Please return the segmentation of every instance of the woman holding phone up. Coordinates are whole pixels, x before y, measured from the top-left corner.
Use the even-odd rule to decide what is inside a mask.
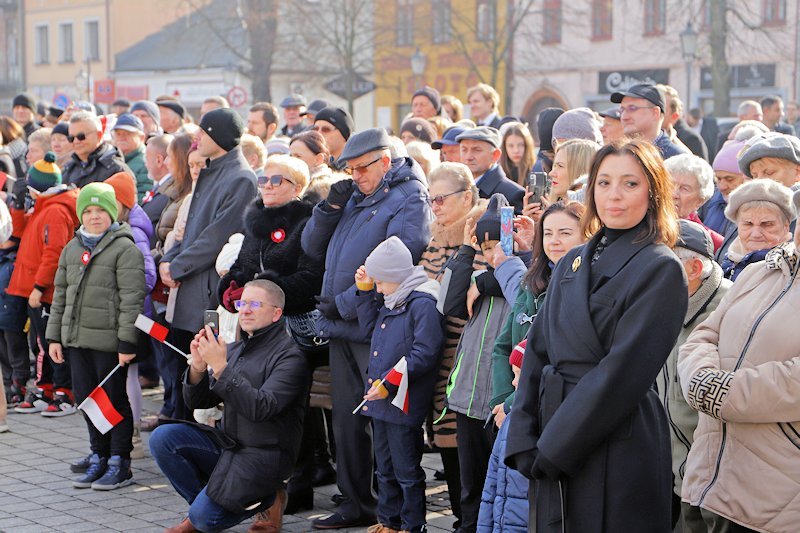
[[[671,530],[671,454],[667,420],[653,385],[677,338],[687,309],[688,294],[682,265],[670,249],[678,235],[677,218],[671,198],[671,182],[657,150],[646,141],[604,146],[592,163],[587,191],[587,207],[581,226],[589,242],[568,252],[555,267],[545,303],[531,327],[509,428],[506,463],[534,481],[531,506],[536,531],[634,531],[667,532]]]

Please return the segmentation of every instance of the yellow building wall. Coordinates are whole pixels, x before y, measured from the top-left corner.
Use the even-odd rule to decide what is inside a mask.
[[[505,93],[506,77],[506,61],[494,62],[486,43],[478,41],[475,31],[476,23],[477,0],[451,0],[451,24],[453,29],[450,43],[433,43],[433,21],[432,10],[441,5],[437,2],[413,0],[414,18],[413,44],[409,46],[397,46],[395,29],[397,0],[376,0],[376,18],[379,22],[379,35],[375,43],[376,122],[380,124],[386,119],[387,110],[391,108],[391,124],[397,131],[410,103],[415,89],[423,85],[429,85],[437,89],[442,95],[449,94],[458,97],[465,105],[465,117],[469,114],[466,98],[466,90],[481,81],[492,84],[501,96],[501,113],[504,109],[502,98]],[[411,59],[417,48],[428,59],[424,75],[419,79],[412,74]],[[497,0],[496,28],[497,38],[502,39],[501,31],[505,26],[507,0]],[[497,64],[494,83],[492,79],[493,62]],[[463,39],[464,47],[459,46],[459,36]]]

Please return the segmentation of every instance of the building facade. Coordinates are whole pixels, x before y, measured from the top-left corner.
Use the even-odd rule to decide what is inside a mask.
[[[710,45],[712,0],[581,0],[574,2],[545,0],[540,11],[532,16],[515,39],[513,92],[516,112],[532,125],[541,109],[553,106],[567,108],[585,105],[599,111],[612,106],[609,100],[611,93],[639,82],[667,83],[679,91],[688,108],[698,107],[711,114],[714,106],[711,75],[711,49]],[[791,100],[798,98],[798,3],[784,0],[727,0],[727,44],[725,49],[730,71],[731,116],[741,101],[775,94]],[[688,64],[683,59],[680,35],[690,22],[698,35],[695,59]]]

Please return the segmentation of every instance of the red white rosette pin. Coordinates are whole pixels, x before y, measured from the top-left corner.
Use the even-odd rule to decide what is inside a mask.
[[[271,240],[276,243],[279,243],[284,241],[286,237],[286,233],[284,229],[280,228],[275,230],[271,233]]]
[[[81,257],[81,262],[82,260],[83,265],[87,265],[89,263],[91,255],[89,251],[84,251]]]

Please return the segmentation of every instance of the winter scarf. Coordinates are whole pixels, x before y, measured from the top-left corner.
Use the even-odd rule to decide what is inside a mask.
[[[114,231],[120,227],[119,222],[114,222],[106,231],[101,234],[92,234],[86,231],[82,225],[79,229],[78,234],[83,245],[85,247],[92,253],[96,246],[104,236],[104,235],[110,231]]]
[[[411,274],[398,287],[395,292],[384,297],[384,305],[389,309],[394,309],[400,306],[405,302],[409,295],[421,285],[429,280],[423,266],[415,266]]]

